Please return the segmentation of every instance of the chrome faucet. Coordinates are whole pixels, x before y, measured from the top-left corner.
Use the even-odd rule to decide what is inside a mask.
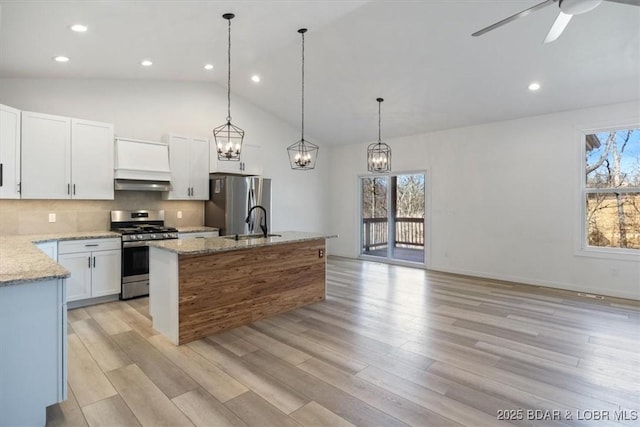
[[[258,208],[262,210],[264,215],[263,224],[260,224],[260,227],[263,233],[265,238],[268,237],[267,220],[267,214],[266,210],[263,206],[259,205],[256,205],[249,209],[247,217],[245,221],[248,224],[250,221],[251,214],[254,209]]]

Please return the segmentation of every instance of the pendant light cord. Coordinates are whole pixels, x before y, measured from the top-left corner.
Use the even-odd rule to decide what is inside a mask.
[[[228,22],[228,109],[227,122],[229,123],[231,122],[230,105],[231,100],[230,95],[231,73],[230,69],[231,65],[231,19],[229,19]]]
[[[302,118],[301,133],[302,131],[301,138],[303,145],[304,143],[304,76],[305,78],[304,69],[304,32],[301,33],[302,37],[302,91],[301,114]]]
[[[381,101],[378,101],[379,107],[379,121],[378,125],[379,129],[378,142],[379,145],[381,142]]]

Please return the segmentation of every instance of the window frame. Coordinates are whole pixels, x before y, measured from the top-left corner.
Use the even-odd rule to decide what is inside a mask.
[[[577,129],[580,150],[578,174],[579,180],[579,219],[578,223],[579,231],[578,233],[579,239],[575,254],[579,256],[627,261],[640,261],[640,249],[621,248],[594,246],[588,244],[588,228],[586,220],[587,214],[587,198],[589,194],[640,193],[640,187],[627,187],[615,189],[611,188],[587,188],[585,171],[586,147],[586,139],[587,135],[605,132],[614,132],[629,129],[636,129],[640,130],[640,122],[632,121],[624,124],[620,124],[610,125],[592,128],[583,128]]]

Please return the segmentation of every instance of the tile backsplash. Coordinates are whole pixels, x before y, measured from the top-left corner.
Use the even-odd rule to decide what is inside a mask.
[[[115,191],[115,200],[0,200],[0,235],[37,234],[83,231],[108,230],[110,223],[110,210],[165,209],[165,222],[167,226],[178,227],[201,226],[204,222],[204,201],[171,201],[163,200],[161,192]],[[49,222],[49,213],[55,213],[57,222]],[[182,211],[182,218],[177,218],[178,211]]]

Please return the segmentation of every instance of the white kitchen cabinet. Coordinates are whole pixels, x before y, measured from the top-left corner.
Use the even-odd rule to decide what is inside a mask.
[[[72,198],[78,199],[109,200],[114,200],[114,130],[112,124],[76,119],[71,120],[71,168]]]
[[[208,200],[209,196],[209,138],[191,137],[173,134],[168,137],[172,192],[164,193],[164,198],[168,200]]]
[[[67,281],[67,302],[81,300],[120,293],[121,285],[121,240],[116,238],[98,239],[62,241],[58,243],[58,263],[70,271],[71,275]]]
[[[260,175],[262,172],[261,151],[261,147],[256,145],[243,143],[242,148],[240,161],[232,161],[218,160],[215,143],[212,139],[210,147],[209,171],[212,173],[228,173],[240,175]]]
[[[46,424],[46,407],[65,400],[67,396],[67,308],[65,296],[65,279],[53,279],[0,287],[0,427],[19,426],[42,426]]]
[[[0,105],[0,199],[20,199],[20,135],[21,131],[20,126],[20,111],[11,107]]]
[[[31,199],[67,199],[71,197],[71,118],[22,111],[22,147],[21,169],[22,177],[22,198]]]
[[[49,242],[45,242],[37,243],[36,246],[37,247],[51,258],[52,260],[57,261],[57,245],[58,245],[57,241],[47,241]]]
[[[178,233],[178,238],[181,239],[189,239],[204,238],[215,237],[219,236],[219,231],[209,231],[205,232],[184,232]]]
[[[21,161],[22,179],[22,198],[31,199],[113,199],[113,125],[109,124],[38,113],[22,112],[22,157]]]

